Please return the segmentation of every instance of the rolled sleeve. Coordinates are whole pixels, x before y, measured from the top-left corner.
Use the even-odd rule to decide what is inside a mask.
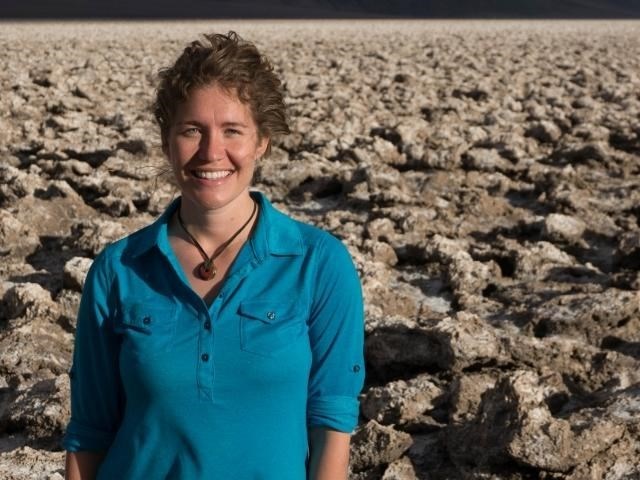
[[[66,433],[63,440],[63,445],[66,451],[100,451],[107,450],[113,441],[114,433],[110,431],[101,431],[93,427],[87,426],[72,418],[67,426]]]
[[[308,407],[308,427],[324,427],[343,432],[351,432],[357,426],[359,407],[359,403],[357,399],[352,397],[339,397],[327,397],[310,400]]]
[[[70,373],[71,395],[71,415],[62,444],[67,451],[96,451],[107,450],[113,441],[119,425],[124,403],[118,366],[119,343],[111,325],[111,313],[109,297],[112,282],[107,255],[103,252],[93,263],[88,273],[79,307],[72,365]]]
[[[328,235],[319,249],[317,264],[316,282],[314,286],[312,309],[309,322],[309,333],[312,355],[312,363],[309,381],[307,409],[307,427],[324,427],[344,432],[352,432],[357,424],[359,409],[358,397],[364,382],[364,357],[363,353],[364,331],[364,318],[361,285],[352,260],[345,246],[335,237]]]

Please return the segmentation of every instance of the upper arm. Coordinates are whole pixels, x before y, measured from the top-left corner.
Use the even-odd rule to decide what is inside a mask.
[[[63,442],[64,448],[69,451],[102,451],[108,449],[118,428],[123,404],[123,398],[118,367],[119,341],[112,327],[113,303],[113,280],[107,256],[103,253],[96,258],[87,275],[78,312],[72,366],[70,371],[71,397],[71,416]]]
[[[363,302],[360,281],[351,257],[342,243],[333,236],[327,235],[322,244],[318,246],[315,279],[312,294],[313,298],[309,322],[309,332],[312,354],[312,366],[309,380],[308,401],[308,427],[324,427],[342,432],[351,432],[357,423],[359,407],[357,398],[364,382],[364,360],[363,356],[364,324]]]

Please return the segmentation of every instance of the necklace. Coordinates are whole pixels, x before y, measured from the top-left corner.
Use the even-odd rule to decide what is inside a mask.
[[[202,280],[212,280],[215,276],[217,272],[214,261],[233,241],[245,228],[253,218],[257,209],[257,203],[253,200],[253,209],[251,214],[247,221],[227,240],[219,246],[215,252],[210,256],[207,255],[205,251],[196,239],[186,228],[180,214],[180,209],[178,209],[178,220],[181,227],[199,251],[204,260],[198,267],[197,273]]]

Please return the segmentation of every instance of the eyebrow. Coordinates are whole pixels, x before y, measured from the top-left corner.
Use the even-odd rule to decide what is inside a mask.
[[[222,126],[227,127],[240,127],[247,128],[249,127],[245,124],[240,122],[235,122],[231,121],[229,122],[224,122],[223,121]]]
[[[248,128],[248,125],[241,122],[229,121],[221,123],[223,127],[237,127]],[[191,120],[187,119],[176,123],[176,125],[194,125],[200,127],[204,127],[204,124],[196,120]]]
[[[203,127],[203,125],[202,123],[195,120],[188,120],[189,119],[186,120],[175,122],[174,126],[194,125],[199,127]]]

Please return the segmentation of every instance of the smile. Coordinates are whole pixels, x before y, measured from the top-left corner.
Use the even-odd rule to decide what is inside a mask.
[[[196,170],[191,171],[195,177],[203,179],[208,179],[212,180],[224,178],[232,174],[234,172],[231,170],[220,170],[216,171]]]

